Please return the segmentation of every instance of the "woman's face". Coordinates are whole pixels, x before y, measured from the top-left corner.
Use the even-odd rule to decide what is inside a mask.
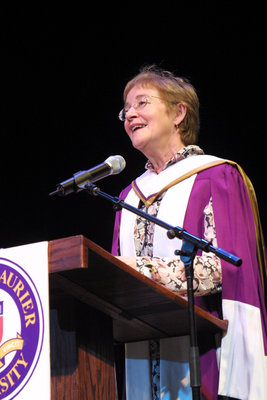
[[[155,149],[164,149],[169,146],[172,141],[178,137],[175,127],[176,121],[176,112],[168,110],[157,89],[150,87],[135,86],[130,90],[127,96],[125,104],[125,110],[126,110],[124,126],[126,131],[132,142],[133,146],[145,154],[152,151]]]

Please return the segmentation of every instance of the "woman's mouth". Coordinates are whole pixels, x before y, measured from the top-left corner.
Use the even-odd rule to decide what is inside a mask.
[[[146,127],[146,124],[138,124],[132,127],[131,128],[132,133],[136,132],[135,131],[143,128]]]

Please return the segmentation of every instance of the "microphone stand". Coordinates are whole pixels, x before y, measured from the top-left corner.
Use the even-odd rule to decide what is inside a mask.
[[[197,341],[197,333],[194,308],[194,295],[193,284],[194,272],[193,267],[194,259],[198,250],[199,249],[205,252],[211,252],[220,258],[236,266],[241,266],[242,260],[236,256],[220,248],[216,248],[209,242],[203,239],[201,239],[191,234],[182,228],[172,226],[136,208],[126,203],[121,199],[117,197],[114,197],[102,191],[92,183],[87,183],[82,188],[92,195],[99,196],[113,202],[113,208],[118,211],[124,208],[158,225],[167,230],[167,235],[170,240],[176,237],[183,241],[181,250],[176,250],[175,254],[180,256],[185,266],[185,270],[187,281],[188,312],[190,335],[190,353],[189,357],[190,375],[190,384],[192,391],[193,400],[200,400],[200,396],[201,378],[199,352]]]

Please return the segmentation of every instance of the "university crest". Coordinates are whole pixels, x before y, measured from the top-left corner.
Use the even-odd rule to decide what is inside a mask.
[[[17,396],[30,379],[37,365],[43,343],[44,329],[43,311],[39,295],[35,286],[28,274],[18,265],[8,259],[0,258],[0,399],[10,400]]]

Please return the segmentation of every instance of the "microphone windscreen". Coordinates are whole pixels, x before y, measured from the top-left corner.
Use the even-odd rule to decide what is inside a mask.
[[[105,161],[110,167],[112,171],[111,170],[111,174],[117,174],[121,172],[125,167],[126,166],[126,162],[124,158],[122,156],[118,155],[114,156],[112,156],[108,157]]]

